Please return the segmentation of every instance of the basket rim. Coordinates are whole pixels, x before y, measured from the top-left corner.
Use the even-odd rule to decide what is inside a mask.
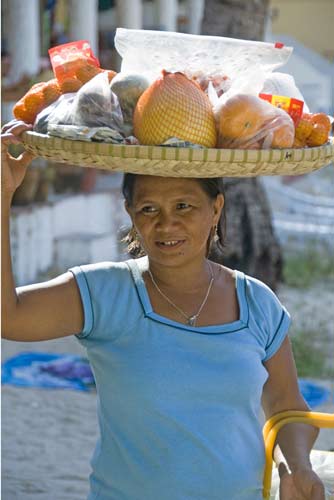
[[[66,139],[32,131],[27,131],[22,134],[23,143],[29,145],[60,152],[65,151],[69,154],[79,153],[104,157],[112,157],[116,159],[135,159],[167,161],[173,160],[192,163],[201,162],[216,164],[225,163],[251,163],[266,162],[277,164],[281,162],[294,162],[313,161],[319,159],[327,160],[334,157],[334,140],[332,136],[329,142],[322,146],[305,148],[265,149],[261,150],[243,149],[199,148],[164,146],[115,144],[104,142],[83,141]]]

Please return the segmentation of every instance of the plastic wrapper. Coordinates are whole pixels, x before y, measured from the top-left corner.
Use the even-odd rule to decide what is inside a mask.
[[[110,84],[111,91],[118,97],[122,112],[124,121],[124,130],[126,135],[132,134],[133,128],[133,113],[136,105],[139,98],[149,85],[149,81],[144,76],[135,74],[128,74],[120,73],[114,77]]]
[[[115,130],[120,133],[123,133],[123,118],[120,106],[116,95],[111,91],[106,73],[100,73],[93,78],[83,86],[76,94],[66,94],[56,102],[53,110],[48,116],[46,120],[48,124],[57,125],[72,125],[90,127],[108,127]],[[72,96],[67,98],[68,95]]]
[[[334,453],[329,451],[312,450],[310,456],[312,467],[315,473],[319,476],[322,481],[324,485],[325,491],[325,500],[334,500]],[[280,497],[279,492],[279,482],[280,482],[278,470],[276,467],[273,470],[272,484],[270,500],[279,500]]]
[[[261,90],[261,93],[276,95],[281,96],[287,96],[291,98],[296,99],[304,102],[303,112],[308,113],[310,111],[304,97],[298,88],[293,77],[287,73],[283,73],[275,71],[267,76],[264,82],[263,87]]]
[[[138,141],[135,137],[131,136],[124,138],[122,134],[108,127],[91,127],[71,125],[49,124],[47,130],[49,135],[71,140],[103,142],[117,144],[124,144],[139,145]]]
[[[264,82],[269,74],[286,63],[292,52],[292,48],[276,44],[212,36],[207,36],[145,30],[133,30],[117,28],[115,39],[115,46],[122,58],[121,72],[145,75],[151,82],[158,77],[162,69],[171,72],[181,71],[191,78],[195,78],[206,91],[210,81],[218,96],[223,92],[242,92],[256,95],[262,90]]]
[[[68,93],[61,96],[53,103],[41,111],[37,116],[33,127],[34,131],[44,134],[48,134],[48,127],[49,123],[65,123],[69,119],[68,112],[72,105],[76,95],[76,93]]]
[[[257,97],[244,94],[239,94],[228,99],[221,109],[218,121],[219,136],[218,137],[218,147],[230,149],[257,149],[280,148],[288,148],[292,147],[294,142],[295,128],[293,121],[287,112]]]
[[[51,48],[49,52],[50,59],[53,71],[59,83],[61,84],[66,80],[76,78],[79,70],[88,66],[99,68],[100,66],[99,60],[95,57],[91,49],[89,42],[85,40],[79,40],[81,41],[72,42]]]
[[[297,124],[302,116],[303,112],[304,102],[297,99],[285,96],[260,93],[259,96],[260,98],[269,102],[274,106],[284,110],[290,115],[293,120],[295,125]]]
[[[78,125],[84,125],[93,127],[100,126],[106,126],[121,131],[123,126],[123,117],[117,96],[111,91],[108,78],[105,73],[101,73],[92,79],[79,90],[73,103],[72,109],[73,115],[73,124]]]

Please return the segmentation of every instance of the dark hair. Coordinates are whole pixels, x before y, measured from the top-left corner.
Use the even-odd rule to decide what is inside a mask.
[[[215,200],[219,194],[224,194],[224,189],[223,178],[218,177],[216,178],[194,178],[193,180],[198,181],[202,188],[209,198]],[[215,235],[210,233],[208,244],[208,255],[210,252],[212,244],[214,244],[218,250],[222,251],[224,247],[224,236],[226,231],[225,208],[225,203],[224,205],[220,219],[217,225],[217,239]],[[130,255],[134,257],[140,257],[146,254],[145,253],[141,246],[134,228],[131,229],[122,241],[127,244],[127,250]],[[139,175],[135,174],[126,173],[123,178],[122,191],[124,198],[130,208],[132,207],[135,183],[137,176]]]

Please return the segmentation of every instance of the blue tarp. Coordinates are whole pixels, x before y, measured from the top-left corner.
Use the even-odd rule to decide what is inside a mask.
[[[56,354],[37,352],[23,352],[5,361],[2,365],[2,384],[9,384],[24,387],[36,387],[53,388],[72,389],[86,391],[90,389],[94,383],[94,379],[93,374],[87,359],[81,356],[64,354]]]
[[[56,354],[37,352],[23,352],[5,361],[2,365],[2,383],[25,387],[34,387],[55,388],[72,389],[84,391],[91,389],[94,385],[94,379],[93,374],[87,359],[81,356],[64,354]],[[330,390],[314,382],[303,379],[299,379],[299,385],[304,398],[312,409],[330,400],[331,396]]]

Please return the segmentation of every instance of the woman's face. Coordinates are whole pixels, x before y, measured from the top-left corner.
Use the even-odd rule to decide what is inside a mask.
[[[223,195],[219,194],[215,200],[211,199],[203,189],[199,182],[193,179],[175,178],[165,178],[140,175],[136,177],[132,206],[125,206],[139,235],[141,244],[151,260],[165,265],[181,263],[187,260],[198,258],[202,259],[206,256],[208,238],[211,230],[218,223],[224,202]]]

